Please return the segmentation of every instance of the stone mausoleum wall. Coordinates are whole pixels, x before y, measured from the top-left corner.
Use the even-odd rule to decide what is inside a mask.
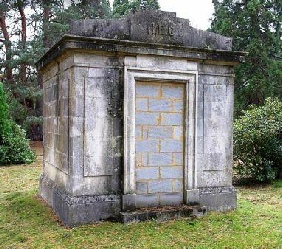
[[[177,18],[174,13],[155,11],[142,11],[120,19],[106,20],[86,20],[73,22],[70,34],[66,35],[52,48],[43,57],[37,64],[43,75],[44,109],[44,161],[43,172],[40,183],[40,194],[55,211],[66,226],[92,222],[119,216],[120,211],[135,210],[141,207],[188,204],[197,204],[205,206],[210,210],[230,210],[236,208],[236,192],[232,185],[232,133],[234,77],[233,67],[242,60],[243,53],[231,51],[231,39],[216,34],[198,30],[191,27],[188,20]]]

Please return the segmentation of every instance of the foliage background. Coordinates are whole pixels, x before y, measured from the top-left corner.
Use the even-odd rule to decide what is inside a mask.
[[[28,141],[26,138],[26,134],[24,130],[12,120],[9,116],[8,105],[6,100],[6,96],[3,89],[3,85],[4,84],[0,83],[0,165],[13,164],[30,163],[34,162],[35,158],[35,153],[30,149]]]
[[[211,31],[233,38],[233,50],[243,51],[247,52],[246,61],[237,66],[235,74],[235,116],[242,114],[242,110],[246,109],[251,105],[263,105],[267,97],[275,97],[282,98],[282,0],[276,0],[213,0],[215,11],[211,26]]]
[[[3,0],[0,4],[0,80],[3,81],[5,90],[8,95],[8,102],[11,107],[10,114],[15,121],[27,130],[28,137],[34,140],[42,140],[42,83],[41,76],[36,69],[35,64],[39,59],[64,33],[68,32],[71,20],[93,18],[107,18],[120,17],[131,11],[136,11],[142,8],[159,9],[159,5],[157,0],[115,0],[112,9],[108,0],[87,0],[73,1],[51,0],[47,1],[41,0]]]
[[[275,179],[282,170],[282,102],[277,99],[268,98],[264,106],[257,107],[253,106],[248,110],[243,111],[243,115],[234,121],[234,148],[235,172],[242,178],[252,178],[259,181],[270,181]]]

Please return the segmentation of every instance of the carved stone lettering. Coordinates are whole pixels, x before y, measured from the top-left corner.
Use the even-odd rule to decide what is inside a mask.
[[[151,35],[156,36],[156,35],[173,36],[174,32],[173,27],[172,25],[165,24],[161,24],[153,23],[152,24],[148,26],[148,34]]]

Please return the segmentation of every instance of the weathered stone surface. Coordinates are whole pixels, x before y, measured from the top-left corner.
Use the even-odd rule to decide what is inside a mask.
[[[243,53],[231,51],[231,39],[192,28],[187,20],[177,18],[174,13],[167,13],[159,11],[142,11],[120,19],[106,20],[82,20],[73,22],[71,34],[64,36],[37,64],[43,74],[44,122],[44,164],[40,187],[41,196],[51,205],[65,224],[70,226],[98,221],[112,217],[117,218],[120,211],[133,211],[137,208],[171,205],[179,205],[183,203],[206,205],[209,210],[230,210],[236,208],[236,192],[232,186],[232,134],[234,82],[234,71],[233,66],[242,60]],[[123,219],[140,220],[157,217],[157,213],[130,215]],[[180,213],[166,214],[170,217],[179,217]]]
[[[232,43],[232,39],[218,35],[213,33],[200,30],[191,27],[189,20],[177,18],[175,13],[164,12],[152,10],[148,10],[130,14],[125,18],[106,20],[87,20],[73,21],[71,28],[71,34],[92,37],[100,37],[119,40],[126,40],[139,41],[149,43],[157,43],[177,45],[201,48],[205,48],[225,50],[231,50]]]
[[[85,196],[77,196],[73,197],[61,189],[55,188],[53,195],[53,208],[56,213],[60,218],[64,225],[68,226],[72,226],[105,220],[115,218],[117,217],[120,211],[120,196],[114,195]]]
[[[121,212],[120,215],[120,221],[124,224],[128,224],[145,221],[148,220],[155,220],[159,222],[185,217],[192,217],[190,218],[200,217],[206,214],[207,212],[206,207],[192,206],[184,206],[176,207],[169,206],[159,209],[153,209],[155,208],[144,210],[140,210],[133,212]]]
[[[228,186],[230,187],[214,187],[200,188],[199,202],[203,205],[207,207],[208,210],[212,210],[225,211],[236,209],[237,205],[237,194],[236,190],[232,187]]]

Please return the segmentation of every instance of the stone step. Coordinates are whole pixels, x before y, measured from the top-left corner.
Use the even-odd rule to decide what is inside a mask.
[[[150,220],[155,220],[159,222],[176,219],[187,217],[195,218],[203,216],[207,213],[207,208],[204,206],[194,206],[183,205],[179,206],[168,206],[158,207],[142,208],[135,211],[120,212],[120,214],[119,221],[124,224],[128,224],[140,222]]]

